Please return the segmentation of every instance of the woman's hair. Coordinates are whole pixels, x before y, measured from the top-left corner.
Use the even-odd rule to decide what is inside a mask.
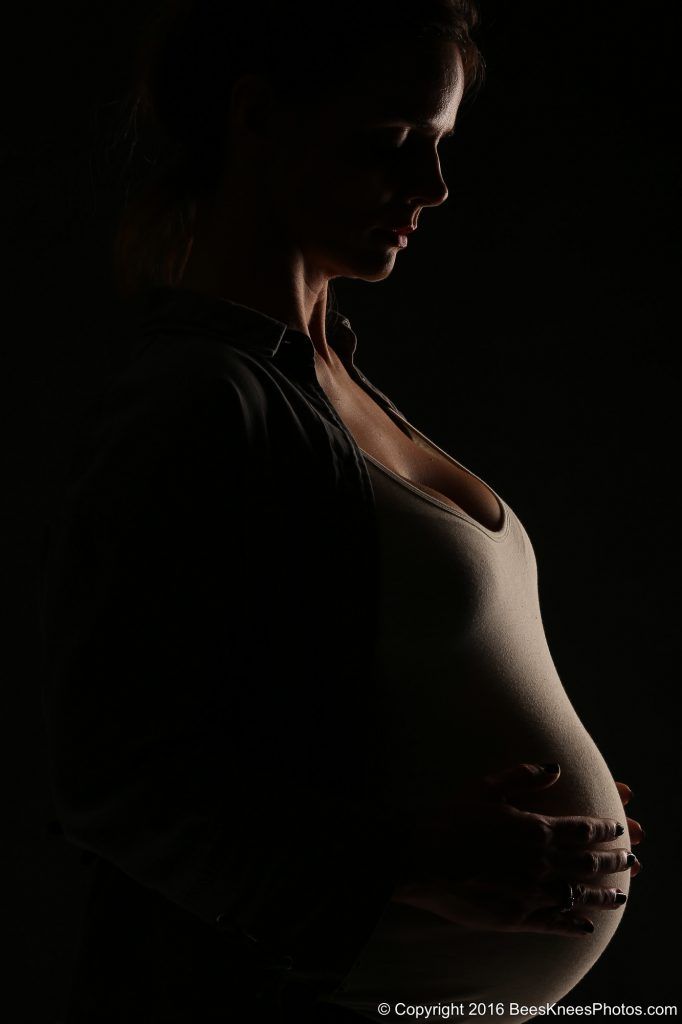
[[[484,78],[485,63],[471,35],[480,18],[472,0],[290,0],[253,0],[237,3],[215,0],[165,0],[142,23],[134,43],[131,87],[123,98],[121,118],[114,145],[123,140],[127,146],[128,181],[113,238],[113,280],[120,296],[129,297],[151,285],[179,286],[191,244],[197,199],[211,195],[218,186],[227,153],[227,110],[233,84],[246,72],[261,73],[276,84],[278,96],[288,103],[323,106],[326,98],[340,89],[359,56],[388,41],[411,42],[417,39],[442,38],[456,42],[464,65],[465,98],[476,92]],[[143,166],[136,180],[136,161]]]

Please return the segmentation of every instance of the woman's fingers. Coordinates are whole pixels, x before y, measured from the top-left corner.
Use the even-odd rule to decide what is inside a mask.
[[[541,815],[552,829],[552,843],[557,846],[574,847],[606,842],[619,838],[625,831],[625,826],[614,819],[588,816],[561,816]]]
[[[498,824],[498,836],[525,848],[529,852],[564,847],[569,848],[584,847],[613,840],[624,834],[625,826],[613,819],[588,816],[558,816],[521,811],[510,807],[505,822]]]
[[[594,932],[594,923],[587,917],[570,913],[563,913],[550,909],[541,909],[529,915],[522,929],[517,930],[574,936],[579,937],[585,937]]]
[[[564,913],[580,915],[581,910],[611,910],[620,909],[627,900],[627,894],[617,887],[608,887],[591,884],[562,876],[553,875],[535,883],[518,879],[508,878],[499,888],[500,907],[509,914],[512,919],[526,920],[537,912]],[[572,906],[568,907],[569,881],[571,886]]]
[[[629,802],[632,797],[632,790],[627,784],[617,781],[616,780],[615,784],[619,792],[622,802],[624,806]]]
[[[618,909],[627,901],[627,895],[617,887],[606,887],[596,886],[583,882],[571,882],[575,909],[582,907],[593,909],[607,910]],[[559,880],[552,885],[548,885],[547,896],[550,906],[560,906],[566,897],[567,887],[565,880]]]
[[[645,837],[645,832],[641,825],[635,820],[629,817],[625,819],[629,832],[630,838],[630,842],[632,845],[636,845],[642,842]]]
[[[635,820],[626,816],[626,822],[629,832],[631,844],[639,844],[644,838],[645,834],[641,825]],[[630,787],[624,783],[616,781],[616,786],[619,792],[622,802],[624,806],[632,799],[633,793]],[[633,875],[638,872],[633,871]]]
[[[556,782],[560,774],[560,766],[556,764],[541,764],[523,762],[469,781],[466,787],[466,794],[471,798],[504,800],[513,802],[513,797],[534,790],[544,789]]]
[[[586,880],[602,874],[611,874],[631,870],[637,862],[636,855],[626,848],[607,850],[584,850],[576,851],[564,849],[548,853],[548,860],[555,871],[570,878],[574,877]]]
[[[602,887],[571,879],[572,906],[567,910],[569,892],[566,877],[555,874],[533,879],[508,872],[500,874],[499,868],[492,876],[486,872],[466,879],[434,878],[426,883],[398,886],[391,897],[396,902],[409,904],[475,930],[526,932],[542,932],[585,935],[595,928],[586,913],[597,910],[609,911],[620,909],[628,896],[614,887]]]
[[[565,910],[568,892],[567,879],[555,875],[535,882],[512,876],[499,877],[492,881],[480,876],[465,883],[461,890],[466,893],[466,902],[475,912],[473,918],[498,930],[513,931],[548,931],[572,934],[575,930],[584,933],[585,921],[589,922],[582,912],[600,910],[606,911],[620,909],[627,899],[627,895],[615,887],[602,887],[572,880],[573,907]]]

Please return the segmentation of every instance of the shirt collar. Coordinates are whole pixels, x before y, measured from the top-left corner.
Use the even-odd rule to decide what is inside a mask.
[[[281,344],[288,344],[303,338],[312,348],[313,344],[308,335],[261,311],[240,303],[189,289],[158,285],[149,287],[136,296],[137,322],[145,333],[166,329],[170,322],[173,329],[194,328],[199,327],[222,336],[227,340],[233,338],[239,347],[245,347],[269,358],[275,357]],[[348,319],[339,310],[327,310],[327,340],[346,366],[353,365],[357,347],[357,337]]]

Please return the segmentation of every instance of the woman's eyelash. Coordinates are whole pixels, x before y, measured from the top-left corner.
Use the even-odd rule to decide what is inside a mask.
[[[390,152],[402,148],[409,140],[409,131],[406,129],[388,129],[381,132],[375,139],[375,143],[380,150]],[[455,134],[454,129],[443,134],[437,143],[438,147],[451,144]]]
[[[406,140],[404,136],[404,130],[398,129],[388,133],[385,137],[387,142],[396,146],[396,147],[402,145]]]
[[[397,146],[401,145],[408,140],[403,136],[403,131],[399,131],[399,134],[395,131],[383,137],[387,144]],[[451,131],[446,131],[438,140],[438,146],[443,142],[450,142],[455,136],[455,130]]]

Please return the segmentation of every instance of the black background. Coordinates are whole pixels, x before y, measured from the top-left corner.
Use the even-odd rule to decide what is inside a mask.
[[[484,2],[480,43],[488,64],[487,82],[475,103],[461,111],[457,134],[443,169],[451,194],[442,208],[423,211],[419,230],[385,282],[336,281],[337,300],[359,335],[357,363],[419,428],[500,492],[524,522],[537,552],[543,618],[552,653],[569,696],[616,776],[635,790],[628,810],[648,831],[624,920],[608,950],[565,1003],[660,1004],[677,1002],[677,961],[674,949],[680,891],[675,882],[679,818],[677,754],[679,733],[672,703],[679,688],[674,577],[680,527],[672,412],[679,392],[673,365],[680,263],[673,244],[678,122],[676,92],[680,27],[675,3]],[[39,533],[61,479],[78,412],[117,358],[117,312],[109,280],[107,240],[125,177],[120,152],[108,142],[118,99],[125,84],[129,30],[139,17],[142,5],[71,3],[44,13],[27,7],[5,31],[2,152],[4,228],[4,374],[6,515],[4,564],[8,587],[5,692],[9,697],[5,800],[7,884],[17,912],[3,922],[17,961],[4,984],[6,1000],[18,984],[12,1023],[55,1021],[64,994],[87,874],[75,851],[43,833],[51,815],[39,694],[40,670],[36,600]]]

